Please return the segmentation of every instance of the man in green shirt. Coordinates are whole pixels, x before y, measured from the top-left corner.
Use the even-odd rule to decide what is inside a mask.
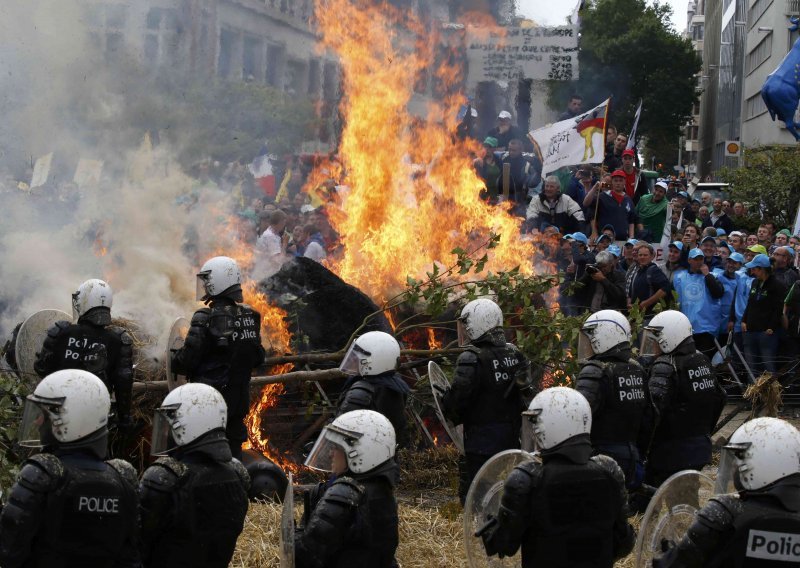
[[[636,211],[640,224],[636,229],[643,230],[648,230],[650,233],[650,241],[658,242],[661,238],[666,220],[666,212],[668,203],[666,198],[667,184],[663,181],[658,181],[653,188],[653,193],[642,196],[636,207]]]

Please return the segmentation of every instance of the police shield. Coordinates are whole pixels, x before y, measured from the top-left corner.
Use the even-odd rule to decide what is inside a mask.
[[[676,473],[665,481],[652,498],[642,519],[634,552],[635,556],[634,566],[638,568],[650,567],[653,560],[662,557],[664,549],[672,543],[677,543],[684,536],[695,517],[695,513],[701,508],[715,495],[714,482],[707,476],[692,469]]]
[[[15,352],[19,376],[31,385],[38,385],[39,379],[34,369],[36,354],[41,350],[48,331],[57,321],[72,321],[72,316],[60,310],[46,309],[37,312],[29,316],[20,327],[15,341]]]
[[[450,389],[450,384],[444,372],[437,363],[430,361],[428,365],[428,372],[437,415],[441,423],[460,454],[464,455],[463,427],[454,425],[450,420],[446,419],[442,410],[441,399],[445,392]]]
[[[172,358],[175,352],[182,347],[190,326],[189,321],[183,317],[178,317],[175,321],[170,329],[166,351],[166,374],[168,386],[170,391],[177,387],[186,383],[186,377],[173,372],[172,367]]]
[[[288,483],[283,502],[279,540],[280,564],[280,568],[294,568],[295,564],[294,519],[294,501],[293,478],[291,471],[288,475]]]
[[[517,465],[535,458],[533,454],[520,450],[506,450],[495,455],[481,467],[469,488],[464,507],[464,535],[467,560],[469,568],[492,568],[499,567],[508,568],[521,566],[521,557],[519,553],[512,557],[487,557],[481,536],[475,536],[492,525],[492,520],[497,518],[505,480]]]

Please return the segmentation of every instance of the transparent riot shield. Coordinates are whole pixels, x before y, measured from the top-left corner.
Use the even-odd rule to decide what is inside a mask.
[[[634,564],[636,568],[650,567],[653,560],[662,557],[662,543],[669,541],[676,543],[684,536],[695,517],[695,513],[701,508],[715,495],[713,481],[707,476],[692,469],[676,473],[665,481],[655,493],[642,519],[634,552],[635,557]]]
[[[185,376],[179,375],[172,370],[172,357],[175,351],[179,350],[183,345],[191,323],[185,317],[178,317],[171,327],[169,333],[165,357],[166,363],[166,374],[169,391],[188,382]]]
[[[40,380],[34,369],[36,354],[41,350],[48,331],[57,321],[72,321],[72,316],[60,310],[52,309],[45,309],[34,313],[25,320],[18,331],[15,344],[15,352],[19,376],[33,388]]]
[[[521,555],[519,551],[515,556],[502,558],[487,556],[481,537],[475,535],[487,526],[490,516],[496,519],[502,495],[505,480],[515,467],[521,463],[535,459],[534,455],[521,450],[507,450],[497,454],[484,464],[475,477],[468,491],[464,507],[464,533],[467,561],[469,568],[517,568],[521,566]]]
[[[444,394],[450,388],[450,384],[444,372],[437,363],[430,361],[428,365],[428,374],[435,403],[435,409],[438,417],[460,454],[464,455],[463,427],[455,425],[445,417],[442,411],[441,399]]]
[[[295,547],[294,536],[295,532],[294,521],[294,500],[293,477],[291,471],[288,475],[288,483],[284,498],[281,520],[279,550],[280,554],[280,568],[294,568],[295,564]]]

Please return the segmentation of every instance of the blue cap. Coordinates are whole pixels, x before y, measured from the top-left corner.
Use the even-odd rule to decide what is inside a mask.
[[[710,240],[712,242],[716,245],[716,240],[714,237],[710,236],[706,236],[701,240],[701,244],[702,244]]]
[[[678,195],[687,199],[690,197],[686,191],[681,191],[677,193],[679,194]]]
[[[631,245],[631,246],[635,245],[639,242],[637,239],[631,238],[626,241],[625,245]]]
[[[602,231],[606,231],[604,230],[609,229],[613,232],[615,232],[614,227],[612,224],[607,224],[603,226]]]
[[[704,259],[704,255],[703,251],[698,248],[695,248],[690,251],[688,255],[688,259],[693,259],[699,257],[703,257]]]
[[[595,244],[599,243],[601,240],[605,239],[610,240],[610,238],[607,234],[603,233],[601,233],[595,240]]]
[[[725,230],[721,228],[717,228],[716,231],[717,236],[726,236],[727,234]]]
[[[621,250],[619,246],[615,244],[613,244],[608,247],[607,251],[609,252],[618,258],[619,258],[621,254]]]
[[[742,254],[737,252],[732,252],[730,256],[729,255],[729,260],[732,260],[739,263],[743,263],[744,262],[744,258]]]
[[[670,246],[668,247],[674,247],[681,251],[683,250],[684,245],[682,241],[674,241],[668,245]]]
[[[795,255],[795,251],[789,246],[783,246],[781,247],[777,247],[780,248],[785,249],[791,257],[794,257]]]
[[[757,267],[762,268],[767,268],[771,267],[770,259],[767,255],[763,254],[758,254],[748,263],[743,266],[748,269]]]
[[[576,232],[570,235],[575,240],[582,243],[582,244],[587,245],[588,243],[588,239],[586,235],[584,233],[580,232]]]

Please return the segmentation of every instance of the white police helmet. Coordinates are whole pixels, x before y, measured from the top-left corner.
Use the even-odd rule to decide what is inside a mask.
[[[323,429],[304,464],[310,468],[339,474],[344,473],[345,469],[357,474],[368,472],[394,457],[396,444],[395,431],[390,421],[380,413],[370,410],[354,410],[341,415]]]

